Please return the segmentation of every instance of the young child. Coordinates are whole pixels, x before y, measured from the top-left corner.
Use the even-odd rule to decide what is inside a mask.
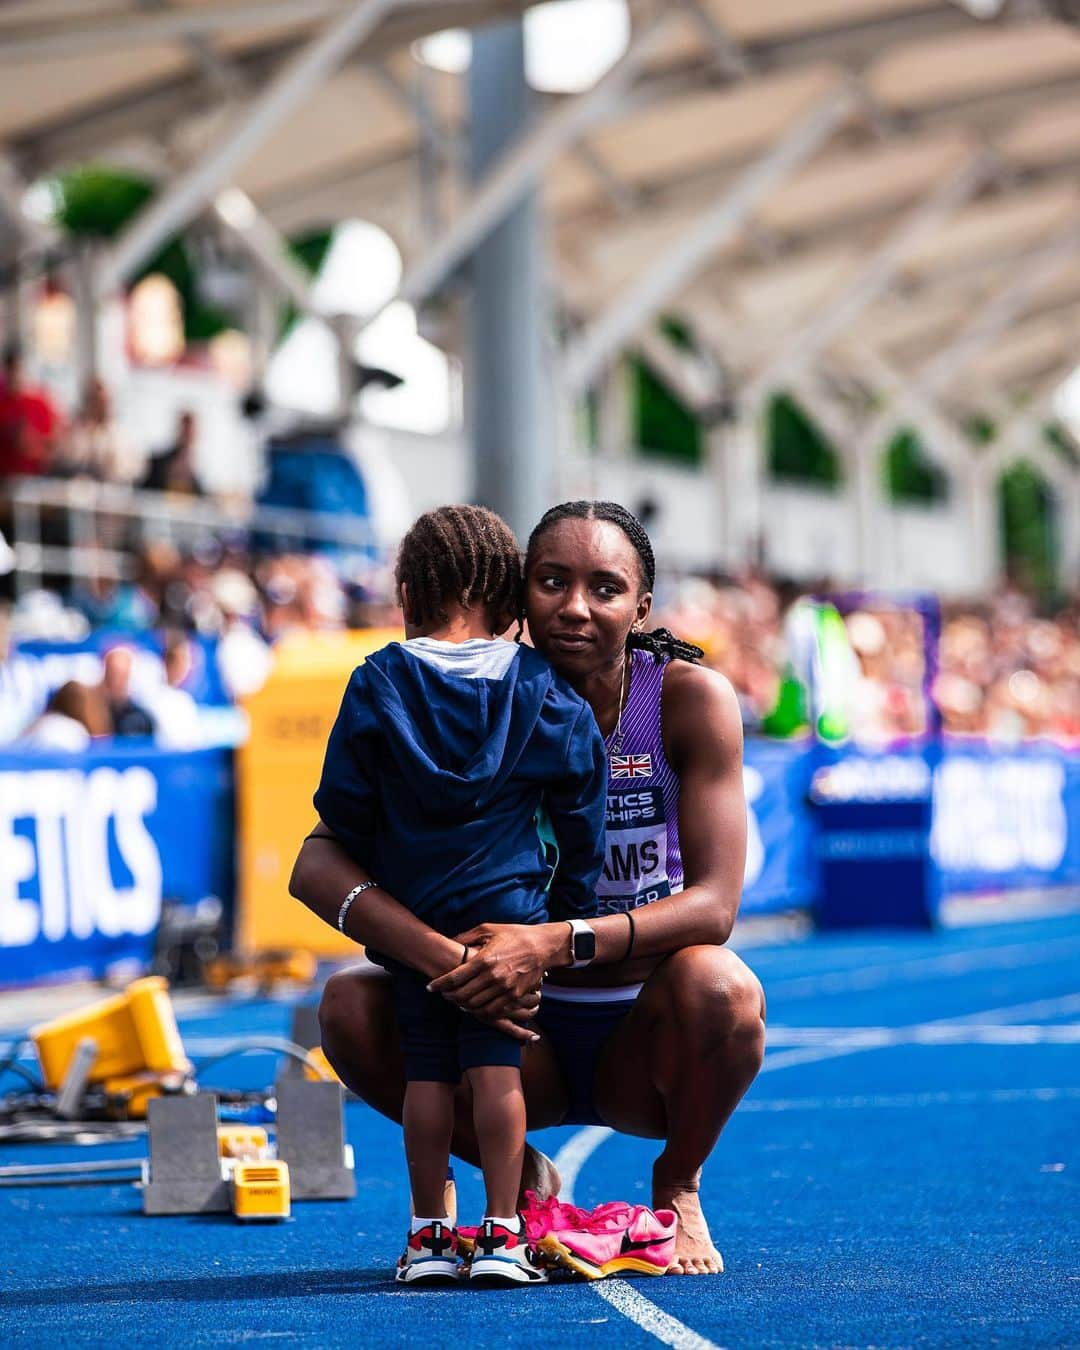
[[[315,804],[321,818],[379,886],[449,938],[483,922],[536,923],[595,915],[594,887],[602,866],[607,767],[603,743],[590,708],[533,649],[497,639],[521,613],[521,553],[509,527],[489,510],[449,505],[421,516],[402,542],[395,575],[407,638],[372,655],[353,673],[331,736]],[[520,1077],[521,1043],[430,993],[420,973],[368,950],[392,975],[405,1068],[404,1137],[415,1211],[396,1279],[411,1284],[456,1279],[457,1234],[446,1213],[444,1194],[454,1114],[454,1091],[463,1073],[468,1081],[486,1191],[486,1209],[469,1274],[474,1281],[505,1284],[542,1282],[546,1277],[531,1258],[517,1207],[525,1140],[525,1109]],[[559,851],[555,870],[547,853],[552,835]]]

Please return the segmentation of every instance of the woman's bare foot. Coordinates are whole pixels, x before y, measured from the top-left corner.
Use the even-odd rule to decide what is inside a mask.
[[[653,1209],[673,1209],[678,1219],[675,1255],[666,1273],[691,1275],[721,1273],[724,1269],[722,1257],[713,1245],[701,1206],[697,1189],[679,1185],[666,1185],[653,1179]]]
[[[540,1202],[552,1196],[557,1197],[561,1186],[561,1177],[553,1162],[544,1154],[527,1143],[525,1151],[519,1197],[519,1205],[524,1204],[525,1191],[534,1191]]]

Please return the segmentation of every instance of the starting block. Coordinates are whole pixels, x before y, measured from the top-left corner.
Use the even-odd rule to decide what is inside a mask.
[[[293,1199],[348,1199],[355,1197],[356,1187],[352,1148],[344,1141],[343,1088],[338,1082],[312,1081],[302,1078],[282,1077],[277,1084],[277,1155],[289,1163]]]
[[[149,1215],[166,1215],[227,1212],[231,1209],[227,1167],[219,1155],[217,1128],[217,1098],[211,1093],[200,1093],[187,1097],[161,1097],[148,1101],[149,1159],[144,1163],[143,1186],[143,1211]]]
[[[266,1157],[269,1147],[265,1132],[243,1127],[217,1127],[217,1097],[212,1093],[152,1099],[148,1104],[149,1159],[143,1164],[143,1211],[150,1215],[234,1212],[239,1219],[286,1217],[291,1200],[352,1198],[356,1191],[353,1154],[344,1137],[343,1096],[339,1083],[283,1078],[277,1085],[277,1158]]]

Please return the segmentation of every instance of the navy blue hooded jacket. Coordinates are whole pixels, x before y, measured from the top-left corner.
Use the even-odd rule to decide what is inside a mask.
[[[424,638],[381,648],[353,672],[328,744],[321,781],[313,801],[320,817],[349,852],[387,891],[432,927],[450,937],[481,922],[531,923],[596,914],[595,885],[603,863],[607,768],[605,748],[590,708],[532,648],[480,639],[455,644]],[[539,822],[545,814],[559,850],[555,878]]]

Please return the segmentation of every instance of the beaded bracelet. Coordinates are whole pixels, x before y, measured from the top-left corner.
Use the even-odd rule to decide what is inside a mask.
[[[378,885],[375,880],[367,880],[360,883],[347,894],[339,910],[337,918],[337,926],[340,932],[345,933],[345,923],[350,909],[355,899],[365,891]]]

